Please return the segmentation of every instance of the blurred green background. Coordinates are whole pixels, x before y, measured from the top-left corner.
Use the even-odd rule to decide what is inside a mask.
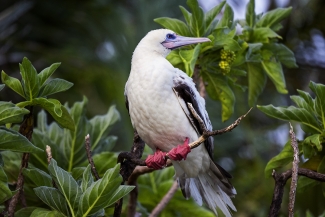
[[[183,18],[177,5],[186,6],[186,1],[130,0],[89,0],[79,1],[73,0],[57,1],[53,0],[31,1],[23,1],[1,0],[0,9],[0,69],[10,75],[20,79],[18,64],[25,55],[34,65],[36,69],[40,70],[55,62],[63,63],[54,75],[75,83],[69,91],[56,96],[62,103],[67,102],[71,105],[74,101],[80,101],[84,94],[89,100],[88,113],[89,117],[105,113],[111,104],[116,104],[121,116],[121,121],[115,125],[112,134],[117,135],[118,139],[115,151],[130,150],[133,132],[124,102],[124,85],[129,74],[132,52],[139,41],[150,30],[160,28],[152,19],[159,17]],[[273,179],[264,177],[264,169],[267,162],[280,151],[288,138],[288,123],[269,118],[257,109],[253,110],[233,132],[215,138],[215,160],[233,175],[233,183],[238,193],[234,201],[238,211],[234,216],[266,216],[271,202],[273,187]],[[280,7],[293,6],[291,17],[283,23],[284,27],[279,33],[283,38],[282,42],[295,52],[299,69],[284,69],[289,95],[281,95],[277,93],[272,83],[268,82],[265,90],[258,101],[260,105],[273,104],[277,106],[291,105],[290,95],[297,94],[296,88],[309,92],[308,85],[310,80],[319,83],[325,83],[325,12],[325,0],[267,0],[257,4],[256,9],[258,13]],[[233,121],[248,110],[246,93],[236,92],[237,100],[233,117],[225,123],[220,122],[220,104],[207,98],[207,108],[215,130],[229,125]],[[320,190],[315,187],[303,192],[298,192],[296,205],[297,211],[304,213],[308,209],[317,215],[323,212],[325,201]],[[233,0],[228,2],[233,8],[238,19],[244,18],[241,12],[245,9],[247,1]],[[0,92],[0,99],[17,103],[20,99],[18,95],[6,88]],[[220,2],[200,0],[203,9],[207,10]],[[295,129],[298,139],[304,136],[300,128],[296,124]],[[287,203],[285,198],[282,208],[285,214]]]

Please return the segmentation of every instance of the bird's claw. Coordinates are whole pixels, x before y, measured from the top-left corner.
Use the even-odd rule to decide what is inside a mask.
[[[184,160],[182,159],[186,160],[187,155],[191,152],[191,149],[189,145],[189,138],[186,138],[183,145],[179,145],[168,152],[167,156],[171,159],[177,161]]]
[[[145,162],[146,162],[147,167],[152,168],[157,170],[159,169],[163,169],[166,165],[167,158],[166,157],[166,153],[165,153],[158,149],[156,149],[156,153],[155,151],[154,155],[150,155],[146,158]]]

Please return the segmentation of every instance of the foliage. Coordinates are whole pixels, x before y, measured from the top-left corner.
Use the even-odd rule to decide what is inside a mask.
[[[60,64],[54,64],[38,73],[28,59],[24,58],[20,65],[21,81],[2,72],[2,80],[5,85],[1,85],[0,90],[6,85],[26,100],[16,104],[9,102],[0,102],[0,124],[5,126],[0,126],[0,134],[2,138],[0,145],[0,171],[0,205],[18,192],[11,190],[17,181],[18,171],[22,169],[25,179],[23,187],[27,204],[34,206],[18,210],[14,215],[19,216],[36,216],[40,215],[53,216],[104,216],[105,210],[132,190],[133,186],[120,185],[122,178],[119,174],[120,164],[116,165],[116,155],[109,152],[117,138],[113,136],[108,136],[109,128],[120,118],[115,106],[111,106],[106,114],[96,116],[88,121],[86,114],[87,100],[85,96],[81,102],[74,103],[72,107],[61,104],[58,100],[46,98],[48,96],[69,89],[73,84],[60,78],[49,79]],[[26,106],[39,106],[44,109],[40,111],[37,116],[37,127],[32,130],[33,135],[31,141],[17,131],[17,127],[11,124],[28,120],[24,115],[29,115],[33,110]],[[90,135],[94,160],[97,166],[101,179],[95,181],[88,163],[84,146],[84,139],[87,134]],[[20,168],[22,155],[16,152],[31,152],[29,168]],[[49,165],[44,153],[47,144],[52,148],[52,158]],[[57,121],[49,124],[45,110]],[[59,159],[58,163],[53,159]]]
[[[255,14],[255,0],[250,0],[246,6],[246,20],[234,20],[234,13],[231,7],[224,1],[219,4],[206,13],[199,6],[197,0],[188,0],[187,3],[191,12],[180,6],[186,22],[176,19],[165,17],[155,19],[155,21],[164,27],[173,30],[178,34],[186,36],[199,37],[205,36],[209,38],[212,42],[200,44],[186,50],[174,50],[167,58],[174,66],[182,69],[190,76],[194,75],[195,68],[200,69],[200,75],[205,83],[207,84],[206,88],[209,95],[212,99],[220,101],[222,106],[222,120],[224,121],[230,118],[234,111],[235,97],[233,88],[238,88],[242,90],[248,89],[248,102],[249,106],[253,106],[262,92],[265,86],[267,76],[272,81],[279,93],[286,94],[287,92],[283,73],[282,64],[288,67],[296,67],[294,54],[284,45],[279,42],[280,37],[276,32],[283,26],[279,23],[290,14],[292,8],[279,8],[268,12],[264,14]],[[236,27],[238,23],[242,28],[242,34],[236,35]],[[214,18],[224,9],[222,18],[218,20]],[[245,83],[242,78],[246,76],[249,77]]]
[[[302,141],[299,142],[299,147],[300,153],[306,160],[301,166],[321,173],[325,173],[325,153],[323,149],[325,132],[325,85],[312,82],[310,82],[309,87],[315,95],[315,99],[308,93],[301,90],[297,90],[299,95],[291,96],[291,99],[297,106],[281,107],[275,107],[272,105],[262,106],[258,106],[259,109],[266,114],[271,117],[287,121],[295,121],[299,123],[302,129],[306,134],[306,138]],[[270,160],[265,169],[265,175],[270,177],[273,169],[283,167],[293,160],[293,152],[289,142],[284,147],[282,151],[276,156]],[[319,184],[319,182],[303,177],[299,178],[298,190],[304,189],[313,185]],[[325,196],[325,188],[322,189]]]

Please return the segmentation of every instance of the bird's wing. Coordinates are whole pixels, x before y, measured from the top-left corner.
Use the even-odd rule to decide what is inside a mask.
[[[203,134],[203,128],[202,130],[199,123],[191,113],[188,107],[188,103],[191,103],[196,112],[200,117],[203,121],[207,130],[212,130],[212,125],[209,119],[209,117],[205,108],[205,100],[201,97],[194,84],[193,80],[180,70],[176,69],[176,75],[173,80],[174,84],[173,90],[178,98],[183,109],[189,120],[199,135]],[[213,152],[213,137],[209,137],[204,143],[207,150],[212,160]]]

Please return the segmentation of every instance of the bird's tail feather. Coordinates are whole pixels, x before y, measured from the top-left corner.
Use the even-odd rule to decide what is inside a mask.
[[[235,189],[233,187],[230,183],[227,177],[224,176],[227,174],[223,174],[224,171],[219,170],[219,166],[215,165],[212,161],[209,171],[200,173],[197,177],[191,178],[179,177],[179,184],[185,197],[187,198],[192,197],[200,206],[204,203],[217,215],[216,207],[217,207],[224,213],[226,217],[231,217],[231,213],[229,207],[236,212],[236,209],[231,199],[236,193]]]

